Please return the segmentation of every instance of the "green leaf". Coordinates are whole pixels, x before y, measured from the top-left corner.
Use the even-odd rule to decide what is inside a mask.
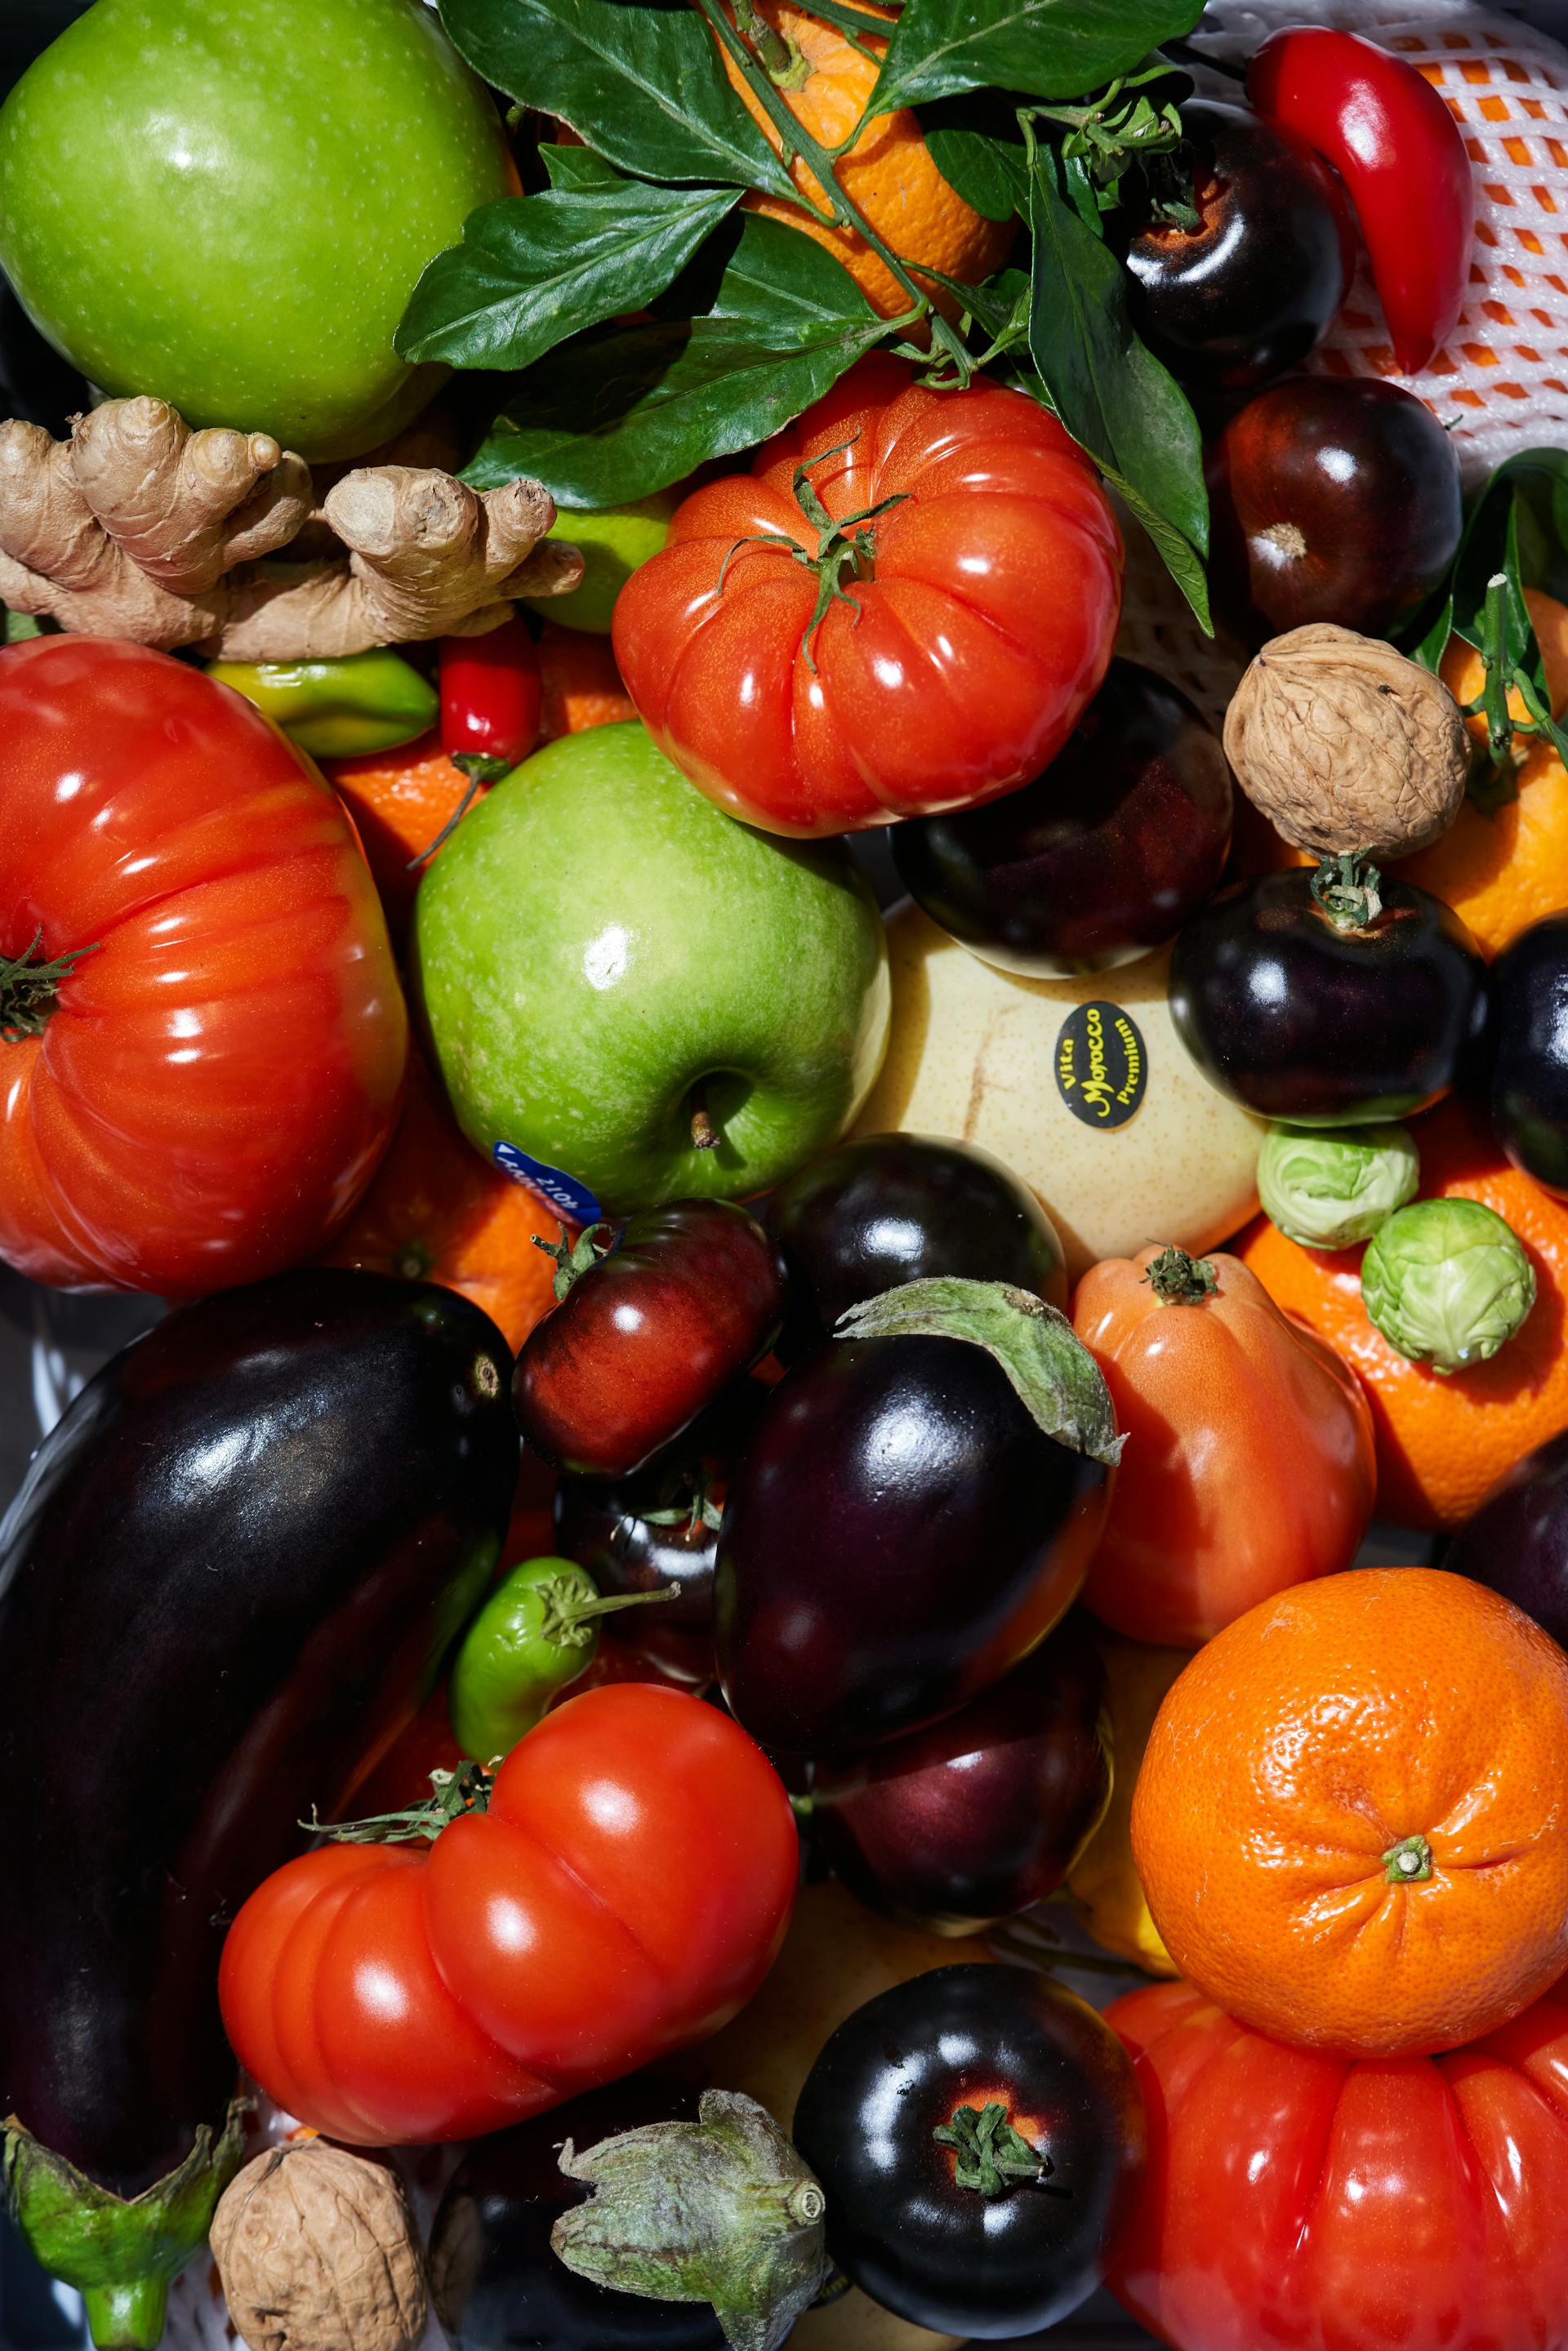
[[[442,0],[441,19],[455,46],[476,72],[521,104],[566,121],[590,146],[624,170],[664,181],[718,181],[793,196],[793,183],[727,78],[716,45],[698,14],[683,0]]]
[[[1019,133],[1014,107],[992,91],[947,99],[921,110],[921,127],[928,151],[944,179],[967,204],[990,220],[1001,222],[1028,213],[1029,162]]]
[[[1154,542],[1168,571],[1183,593],[1206,635],[1214,633],[1204,559],[1181,531],[1155,510],[1126,478],[1109,466],[1101,468],[1106,480]]]
[[[1396,632],[1396,643],[1435,672],[1452,632],[1479,649],[1482,643],[1488,582],[1500,571],[1508,584],[1509,643],[1539,693],[1545,699],[1544,670],[1521,590],[1528,585],[1568,602],[1568,449],[1545,447],[1520,452],[1494,470],[1470,513],[1450,572],[1427,604]]]
[[[892,36],[869,111],[881,112],[969,89],[994,86],[1055,101],[1082,96],[1126,72],[1160,43],[1192,30],[1201,13],[1201,0],[907,0]]]
[[[401,355],[411,361],[441,360],[456,367],[522,370],[573,333],[644,306],[665,289],[741,195],[734,186],[707,190],[665,187],[622,177],[599,165],[606,178],[555,186],[537,195],[503,198],[479,207],[465,222],[461,244],[437,256],[421,276],[394,341]]]
[[[591,148],[576,144],[541,142],[538,152],[552,188],[611,187],[625,184],[621,175]]]
[[[841,265],[815,241],[781,224],[747,214],[728,223],[645,322],[596,330],[518,378],[505,397],[494,428],[462,478],[476,488],[495,486],[525,474],[539,478],[563,504],[588,510],[615,505],[669,486],[707,459],[750,448],[809,406],[888,332]]]

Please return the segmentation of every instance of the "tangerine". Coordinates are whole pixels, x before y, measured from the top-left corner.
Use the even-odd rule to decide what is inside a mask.
[[[1133,1849],[1152,1916],[1176,1967],[1233,2017],[1281,2041],[1356,2055],[1431,2054],[1494,2031],[1551,1987],[1568,1966],[1568,1658],[1529,1616],[1490,1589],[1440,1571],[1413,1567],[1351,1572],[1291,1587],[1236,1620],[1198,1653],[1167,1694],[1150,1736],[1133,1802]]]
[[[1281,1309],[1305,1322],[1358,1373],[1371,1406],[1377,1460],[1379,1516],[1420,1530],[1455,1527],[1467,1518],[1496,1480],[1527,1452],[1568,1425],[1568,1205],[1552,1197],[1506,1160],[1480,1119],[1452,1098],[1410,1125],[1421,1156],[1420,1196],[1477,1199],[1506,1219],[1526,1249],[1536,1276],[1537,1301],[1521,1330],[1494,1357],[1458,1374],[1445,1375],[1409,1362],[1394,1350],[1366,1317],[1360,1292],[1361,1249],[1334,1252],[1301,1248],[1260,1217],[1232,1246]]]

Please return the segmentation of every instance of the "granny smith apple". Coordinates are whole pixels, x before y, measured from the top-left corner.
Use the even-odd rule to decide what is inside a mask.
[[[664,548],[678,497],[665,491],[612,508],[596,511],[570,509],[558,504],[558,518],[549,534],[577,547],[584,557],[584,576],[575,590],[533,605],[544,616],[584,632],[610,634],[615,600],[631,573]]]
[[[413,925],[416,979],[440,1068],[461,1123],[477,1146],[576,1213],[622,1212],[683,1196],[745,1196],[768,1187],[843,1134],[875,1080],[887,1039],[889,988],[884,933],[873,898],[841,842],[792,842],[741,826],[695,789],[633,721],[559,738],[504,779],[465,820],[421,882]],[[716,1141],[703,1149],[693,1139],[706,1121]]]
[[[429,399],[444,371],[404,364],[392,338],[421,271],[459,232],[469,211],[507,191],[509,169],[495,106],[420,0],[99,0],[30,66],[0,110],[0,264],[44,335],[96,384],[115,394],[150,392],[170,401],[192,423],[263,430],[312,459],[360,455],[401,429]]]

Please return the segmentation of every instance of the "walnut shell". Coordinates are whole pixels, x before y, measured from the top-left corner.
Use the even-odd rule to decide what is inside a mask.
[[[231,2317],[250,2351],[411,2351],[427,2324],[427,2291],[411,2217],[400,2181],[386,2166],[318,2138],[270,2147],[241,2168],[219,2202],[209,2236]]]
[[[1437,676],[1387,644],[1333,624],[1310,624],[1267,643],[1246,671],[1227,711],[1223,746],[1242,790],[1288,841],[1322,856],[1361,848],[1392,860],[1414,852],[1438,838],[1458,812],[1469,768],[1470,743],[1458,704]]]

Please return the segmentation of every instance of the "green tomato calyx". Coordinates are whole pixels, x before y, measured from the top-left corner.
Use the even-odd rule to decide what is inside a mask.
[[[12,958],[0,956],[0,1041],[17,1042],[41,1034],[56,1004],[59,987],[74,972],[79,959],[98,950],[98,943],[66,952],[53,959],[43,956],[43,932],[41,926],[22,956]]]
[[[907,493],[895,493],[836,522],[825,508],[810,477],[810,468],[851,449],[858,434],[850,440],[798,464],[791,485],[796,500],[817,537],[814,549],[808,549],[788,532],[754,533],[737,540],[729,549],[720,571],[718,588],[721,593],[729,565],[743,546],[764,544],[778,546],[817,576],[818,590],[814,607],[800,643],[808,667],[816,674],[813,638],[834,600],[846,603],[858,621],[860,605],[844,585],[846,579],[865,582],[874,578],[876,542],[873,525],[877,517],[909,496]]]
[[[1369,1244],[1362,1266],[1362,1298],[1369,1319],[1396,1353],[1446,1375],[1489,1359],[1519,1331],[1533,1306],[1537,1284],[1529,1256],[1506,1221],[1486,1205],[1463,1197],[1414,1202],[1390,1215]]]
[[[994,2100],[979,2109],[967,2105],[957,2107],[948,2123],[936,2127],[932,2135],[935,2141],[955,2152],[955,2184],[990,2199],[1019,2184],[1039,2185],[1052,2168],[1049,2157],[1029,2144],[1009,2121],[1005,2105]]]
[[[331,1843],[392,1844],[422,1840],[432,1842],[455,1820],[468,1813],[486,1813],[494,1778],[494,1770],[465,1760],[454,1770],[435,1769],[429,1773],[433,1793],[416,1806],[350,1823],[323,1823],[314,1807],[309,1820],[298,1822],[298,1826],[326,1837]]]
[[[574,1243],[570,1237],[570,1228],[563,1223],[559,1223],[559,1240],[553,1244],[536,1235],[531,1236],[532,1245],[555,1260],[557,1269],[552,1286],[557,1303],[563,1301],[576,1280],[609,1255],[613,1243],[612,1228],[605,1222],[585,1227]]]
[[[1174,1246],[1164,1249],[1150,1263],[1140,1279],[1149,1284],[1161,1303],[1195,1304],[1218,1290],[1218,1276],[1210,1259],[1196,1258]]]
[[[1312,875],[1311,889],[1314,902],[1337,929],[1356,932],[1369,928],[1382,911],[1381,875],[1367,851],[1350,851],[1325,858]]]
[[[1414,1834],[1399,1840],[1382,1855],[1387,1882],[1392,1885],[1406,1885],[1428,1882],[1432,1876],[1434,1865],[1430,1845],[1423,1834]]]

